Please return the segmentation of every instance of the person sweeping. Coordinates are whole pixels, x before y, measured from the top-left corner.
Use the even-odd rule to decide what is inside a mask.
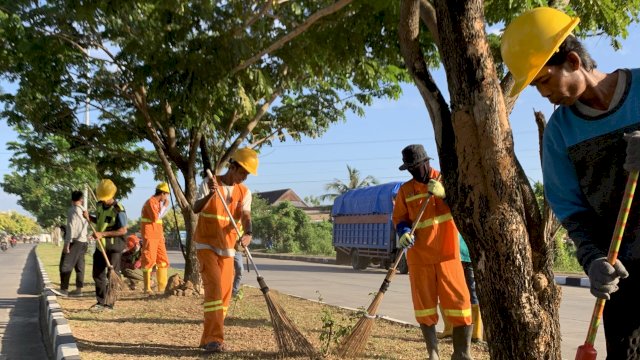
[[[640,359],[640,230],[640,199],[636,191],[628,217],[627,224],[618,253],[618,260],[611,264],[606,259],[629,174],[640,170],[640,69],[619,69],[607,74],[597,70],[596,64],[583,45],[571,32],[580,20],[553,8],[541,7],[523,13],[508,25],[501,40],[501,54],[515,81],[511,96],[517,95],[528,85],[534,86],[541,95],[557,106],[545,128],[543,140],[543,175],[545,195],[553,211],[576,245],[576,256],[589,278],[592,295],[606,300],[603,315],[608,359]]]
[[[403,164],[398,169],[409,171],[413,179],[401,185],[396,198],[392,219],[399,238],[399,246],[410,249],[406,252],[415,317],[421,328],[428,352],[429,360],[439,360],[436,327],[438,320],[437,306],[439,301],[445,316],[453,327],[452,333],[454,350],[452,356],[452,360],[467,360],[472,358],[469,352],[472,332],[472,325],[470,297],[461,263],[457,229],[454,223],[449,206],[445,202],[446,194],[443,185],[437,179],[440,173],[430,166],[429,158],[423,146],[418,144],[405,147],[402,151]],[[422,216],[417,218],[424,201],[429,201]],[[410,228],[417,222],[413,236]]]
[[[143,290],[145,294],[152,295],[153,291],[151,288],[151,277],[153,266],[157,267],[156,275],[157,279],[158,293],[162,294],[165,290],[167,283],[169,263],[166,248],[162,220],[168,210],[170,189],[167,183],[164,182],[157,185],[154,195],[149,198],[143,206],[140,219],[141,227],[141,233],[143,240],[141,261],[142,267],[144,288]]]
[[[98,201],[96,205],[95,215],[90,216],[91,222],[95,223],[95,229],[93,236],[96,242],[96,249],[93,256],[93,269],[92,273],[95,284],[97,303],[90,307],[92,311],[112,310],[115,304],[115,300],[111,300],[107,296],[108,290],[114,291],[108,288],[109,284],[108,275],[110,279],[114,275],[107,272],[114,271],[119,277],[121,255],[126,246],[124,237],[127,232],[127,218],[124,207],[114,199],[117,189],[114,183],[109,179],[102,179],[96,190],[96,197]],[[109,269],[105,253],[109,263],[113,266],[113,269]],[[101,249],[104,249],[105,254],[101,253]]]
[[[248,148],[243,148],[236,151],[231,157],[227,172],[214,180],[208,179],[200,187],[197,200],[194,205],[194,212],[199,214],[194,240],[204,288],[204,328],[200,343],[205,352],[214,353],[224,351],[224,321],[231,297],[234,274],[234,261],[236,242],[239,237],[243,247],[247,247],[252,239],[251,204],[251,192],[243,183],[249,174],[257,175],[258,163],[257,152]],[[236,223],[241,224],[244,234],[238,234],[227,214],[223,202],[225,202]],[[216,195],[218,189],[222,195],[222,198]]]

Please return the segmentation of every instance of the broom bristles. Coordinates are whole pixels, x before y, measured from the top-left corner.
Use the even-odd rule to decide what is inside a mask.
[[[314,347],[308,340],[295,326],[286,314],[283,308],[272,299],[268,291],[264,295],[270,315],[273,328],[280,354],[284,356],[297,355],[305,355],[311,358],[315,358],[317,354]]]
[[[336,351],[338,355],[343,358],[354,358],[359,356],[363,351],[366,346],[374,325],[375,315],[385,293],[378,292],[369,307],[367,311],[359,320],[353,328],[351,333],[345,338]]]
[[[124,285],[121,278],[118,275],[112,268],[108,268],[108,284],[105,295],[105,303],[111,306],[113,306],[117,300]]]

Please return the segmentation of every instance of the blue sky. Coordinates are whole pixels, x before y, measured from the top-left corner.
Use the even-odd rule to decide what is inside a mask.
[[[377,178],[380,182],[403,181],[408,179],[407,173],[398,170],[401,160],[401,151],[404,146],[414,143],[421,143],[434,158],[432,166],[439,168],[432,127],[426,108],[414,84],[405,84],[403,94],[398,101],[376,100],[373,105],[367,108],[365,116],[359,117],[350,113],[346,122],[334,125],[319,139],[304,139],[300,142],[286,141],[261,150],[258,176],[250,176],[246,183],[252,191],[266,191],[290,188],[303,198],[309,195],[319,196],[325,193],[324,185],[336,179],[347,181],[347,165],[358,169],[362,176],[371,175]],[[533,110],[542,111],[549,118],[554,108],[532,88],[528,87],[519,98],[510,119],[513,132],[516,154],[531,181],[541,180],[537,131],[533,116]],[[598,64],[598,69],[607,72],[620,68],[630,68],[638,66],[637,60],[640,55],[640,25],[634,24],[629,30],[629,37],[622,41],[622,51],[614,52],[607,37],[590,38],[584,42]],[[121,199],[131,219],[139,217],[141,207],[156,186],[151,173],[141,172],[135,176],[136,187],[127,199]],[[0,119],[0,176],[10,172],[8,161],[11,155],[4,144],[15,139],[15,133]],[[26,213],[18,204],[15,196],[0,192],[0,211],[13,210]],[[441,89],[446,93],[447,89],[443,70],[436,70],[433,75]],[[10,92],[11,87],[5,83],[0,83],[0,88]]]

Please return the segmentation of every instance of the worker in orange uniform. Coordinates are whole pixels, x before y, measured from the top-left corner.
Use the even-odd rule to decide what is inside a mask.
[[[452,360],[466,360],[471,359],[469,351],[472,332],[472,323],[470,298],[461,261],[457,229],[452,218],[449,206],[445,203],[446,194],[442,183],[437,180],[439,172],[431,167],[426,151],[422,145],[409,145],[402,150],[403,163],[399,170],[408,170],[414,178],[401,186],[397,195],[393,215],[393,221],[399,237],[399,245],[404,248],[408,248],[407,257],[415,316],[424,336],[430,360],[439,360],[437,342],[436,325],[438,321],[437,305],[440,301],[445,316],[453,326],[453,349]],[[429,201],[421,218],[417,218],[425,201]],[[411,236],[411,227],[416,222],[415,232]]]
[[[251,192],[243,183],[249,174],[257,175],[258,161],[257,152],[248,148],[243,148],[236,151],[232,156],[226,173],[212,180],[204,181],[199,190],[198,199],[194,206],[194,212],[199,214],[195,237],[195,243],[204,289],[204,328],[200,345],[206,352],[215,353],[224,351],[224,320],[231,298],[234,269],[235,246],[239,238],[243,247],[247,247],[252,239],[251,204]],[[222,202],[225,201],[236,223],[242,225],[243,234],[238,234],[234,228]],[[217,195],[216,190],[221,190],[222,199]]]
[[[169,264],[164,238],[162,219],[167,212],[168,208],[170,190],[168,184],[163,182],[157,185],[154,195],[147,200],[143,206],[141,216],[141,234],[143,238],[142,255],[141,259],[145,294],[153,294],[151,287],[151,275],[154,264],[157,268],[156,274],[159,293],[163,293],[167,284],[167,276]]]

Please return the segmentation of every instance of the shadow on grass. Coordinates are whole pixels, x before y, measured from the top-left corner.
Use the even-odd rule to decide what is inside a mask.
[[[202,320],[185,319],[157,318],[106,318],[98,319],[94,317],[88,318],[81,317],[77,316],[69,315],[68,314],[67,319],[75,321],[85,322],[110,323],[116,323],[123,324],[121,323],[134,324],[142,324],[146,323],[153,324],[202,324]]]
[[[153,324],[191,324],[200,325],[203,323],[203,319],[166,318],[107,318],[98,319],[94,317],[87,318],[82,316],[87,314],[86,310],[78,311],[71,310],[66,318],[70,320],[82,322],[92,322],[113,323],[142,324],[146,323]],[[259,327],[271,327],[270,320],[262,319],[227,318],[225,321],[225,326],[232,326],[252,328]]]
[[[281,358],[276,352],[260,351],[234,351],[231,345],[225,353],[212,354],[205,353],[200,349],[195,347],[153,344],[141,344],[88,341],[80,338],[76,338],[80,352],[92,351],[112,355],[118,354],[125,355],[138,355],[143,349],[146,356],[165,356],[175,357],[198,356],[202,358],[229,359],[277,359]]]

